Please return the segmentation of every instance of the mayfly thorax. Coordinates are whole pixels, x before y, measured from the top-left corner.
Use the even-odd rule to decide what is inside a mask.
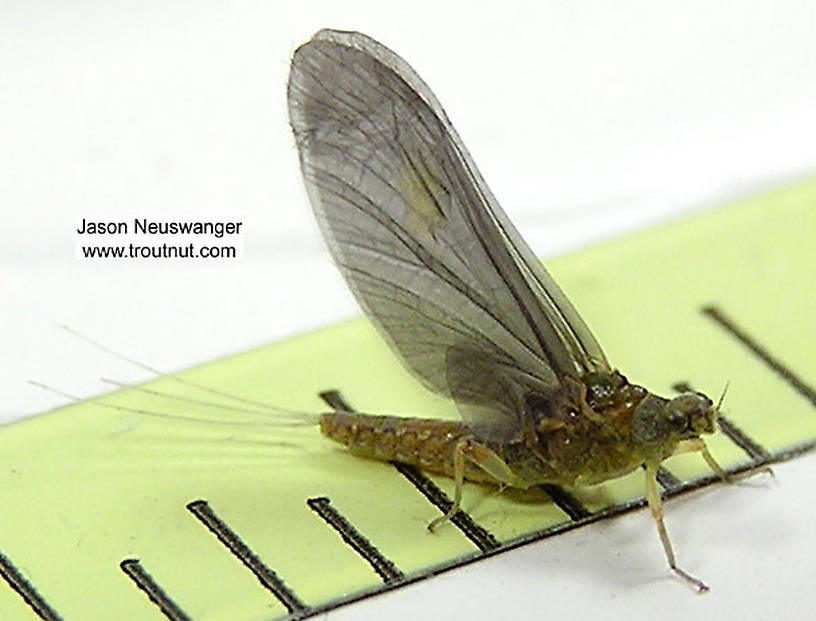
[[[455,497],[451,511],[431,522],[431,529],[447,521],[459,508],[464,480],[524,488],[545,483],[573,486],[599,483],[644,467],[647,499],[671,569],[702,592],[707,586],[678,567],[664,525],[656,474],[661,461],[677,453],[697,450],[721,477],[726,477],[699,436],[715,432],[718,409],[705,395],[689,392],[668,400],[630,382],[612,367],[584,321],[532,252],[494,198],[435,96],[405,61],[379,43],[359,33],[322,30],[294,53],[288,89],[289,112],[308,194],[332,256],[363,309],[404,364],[426,387],[455,401],[464,420],[455,422],[337,412],[320,417],[321,432],[365,457],[402,462],[455,478]]]

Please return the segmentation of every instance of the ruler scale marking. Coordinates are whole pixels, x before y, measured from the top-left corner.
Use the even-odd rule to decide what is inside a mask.
[[[715,305],[706,305],[700,311],[711,319],[745,346],[813,405],[816,408],[816,390],[809,385],[783,363],[772,355],[767,349],[752,337],[741,327]]]
[[[260,559],[227,524],[218,517],[205,500],[192,501],[187,506],[188,510],[212,532],[256,577],[263,586],[269,591],[291,612],[303,610],[307,607],[274,571],[265,565]]]
[[[151,602],[155,604],[170,621],[191,621],[191,617],[187,615],[161,587],[156,583],[154,579],[142,566],[138,559],[126,559],[119,564],[121,570],[132,580],[135,585],[147,595]]]
[[[385,583],[389,584],[398,582],[404,579],[404,575],[391,560],[387,558],[353,525],[331,503],[330,499],[326,497],[308,498],[307,505],[325,521],[329,526],[333,528],[350,547],[369,564]]]
[[[664,490],[667,493],[679,487],[682,483],[679,479],[668,470],[661,466],[657,471],[656,477],[658,482]]]
[[[539,486],[552,500],[572,521],[580,521],[589,517],[591,513],[578,499],[561,487],[553,484],[544,484]]]
[[[0,550],[0,574],[13,590],[17,592],[31,609],[36,614],[42,619],[46,621],[62,621],[62,617],[46,602],[29,580],[27,580],[7,556]]]

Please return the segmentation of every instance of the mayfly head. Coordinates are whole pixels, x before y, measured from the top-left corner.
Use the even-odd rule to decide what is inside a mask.
[[[672,430],[678,429],[683,439],[696,437],[703,433],[714,433],[716,429],[716,421],[719,414],[719,403],[716,407],[710,398],[701,393],[689,392],[680,395],[669,402],[668,408],[668,416]]]
[[[633,432],[635,438],[651,456],[661,460],[671,454],[679,441],[697,438],[702,434],[715,432],[719,409],[705,394],[694,392],[686,392],[670,400],[650,394],[636,407],[633,420]]]

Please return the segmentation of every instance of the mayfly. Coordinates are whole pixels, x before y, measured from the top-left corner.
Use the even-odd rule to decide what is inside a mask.
[[[611,365],[582,318],[530,249],[494,198],[433,92],[401,57],[361,33],[322,30],[294,52],[288,88],[289,113],[307,191],[331,254],[361,307],[404,364],[426,387],[455,401],[463,420],[459,422],[335,412],[320,416],[321,433],[365,457],[406,463],[455,479],[455,496],[451,509],[428,526],[433,529],[451,518],[460,508],[464,480],[522,488],[548,483],[571,487],[596,484],[644,467],[646,495],[671,570],[702,592],[708,587],[678,566],[664,523],[656,476],[660,462],[675,454],[696,450],[722,478],[726,478],[699,436],[714,432],[719,408],[704,394],[689,392],[668,400],[630,382]]]

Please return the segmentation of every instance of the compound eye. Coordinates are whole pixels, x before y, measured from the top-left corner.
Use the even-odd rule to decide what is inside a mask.
[[[667,423],[670,430],[676,432],[682,432],[688,427],[688,419],[686,415],[670,408],[667,413]]]
[[[700,399],[701,405],[699,410],[706,410],[710,409],[714,405],[711,399],[705,394],[700,392],[695,393]]]

